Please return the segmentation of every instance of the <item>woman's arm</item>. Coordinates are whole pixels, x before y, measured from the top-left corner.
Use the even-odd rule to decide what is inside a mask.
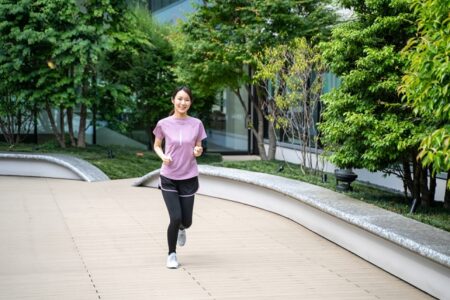
[[[172,160],[173,159],[169,156],[171,155],[167,156],[165,155],[162,149],[162,140],[155,138],[154,146],[154,150],[156,154],[160,157],[164,164],[170,164],[170,163]]]

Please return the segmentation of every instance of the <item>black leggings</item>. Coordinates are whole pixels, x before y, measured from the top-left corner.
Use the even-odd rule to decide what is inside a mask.
[[[195,193],[198,188],[198,181],[197,177],[185,180],[172,180],[162,176],[160,176],[161,181],[160,186],[162,193],[170,218],[170,222],[167,231],[167,237],[169,253],[176,252],[176,247],[178,235],[178,230],[181,228],[189,228],[192,224],[193,209]]]
[[[178,235],[178,230],[181,228],[189,228],[192,223],[193,210],[194,202],[194,196],[186,197],[179,197],[178,193],[172,192],[168,192],[162,191],[163,197],[170,216],[170,222],[167,231],[167,237],[169,250],[169,254],[176,251],[176,247]]]

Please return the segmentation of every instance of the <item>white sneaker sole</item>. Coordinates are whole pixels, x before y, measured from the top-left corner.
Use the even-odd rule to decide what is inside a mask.
[[[169,256],[166,262],[166,267],[170,269],[177,269],[179,267],[179,263],[176,256],[175,255],[175,259],[168,259],[172,256]]]
[[[176,266],[171,266],[167,265],[167,268],[170,269],[178,269],[179,266],[178,265]]]

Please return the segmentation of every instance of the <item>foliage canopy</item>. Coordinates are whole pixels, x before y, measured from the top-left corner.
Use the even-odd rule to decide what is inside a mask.
[[[343,1],[343,4],[352,7],[357,15],[356,19],[337,26],[333,31],[331,41],[321,45],[326,60],[331,70],[342,78],[342,86],[322,97],[325,104],[324,119],[320,126],[326,147],[331,153],[330,160],[341,168],[366,168],[372,171],[388,168],[391,164],[399,161],[418,145],[419,137],[423,131],[421,123],[412,116],[411,111],[402,105],[397,90],[403,71],[405,63],[399,53],[413,33],[412,23],[413,17],[405,1]]]
[[[411,0],[411,6],[418,18],[417,35],[408,41],[403,53],[408,62],[407,70],[403,78],[400,90],[404,93],[405,99],[414,109],[415,115],[428,117],[434,120],[433,124],[435,131],[422,140],[419,156],[425,165],[431,166],[434,172],[450,172],[450,75],[450,19],[448,1],[444,0],[429,0],[423,1]]]

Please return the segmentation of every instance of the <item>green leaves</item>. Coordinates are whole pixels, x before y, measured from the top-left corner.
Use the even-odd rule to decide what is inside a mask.
[[[96,104],[102,114],[117,117],[130,100],[131,88],[119,80],[114,67],[125,67],[126,62],[115,62],[118,53],[131,53],[126,61],[136,62],[129,58],[138,56],[143,49],[153,48],[150,36],[136,29],[133,25],[135,18],[129,11],[125,1],[115,0],[88,1],[62,0],[39,0],[33,1],[21,0],[17,1],[0,0],[0,87],[6,86],[34,105],[39,109],[46,105],[66,109],[80,106],[90,109]],[[130,63],[126,69],[132,68]],[[84,128],[80,128],[80,132],[84,132]],[[78,144],[84,146],[84,141]],[[87,116],[84,112],[82,119]]]
[[[434,172],[446,171],[450,170],[449,158],[450,152],[448,147],[449,131],[448,124],[450,120],[450,96],[449,92],[450,84],[450,21],[448,5],[448,1],[442,0],[428,0],[422,1],[410,0],[410,4],[418,18],[417,36],[409,40],[402,54],[408,61],[408,69],[402,79],[402,84],[399,90],[405,95],[405,101],[414,108],[415,114],[428,116],[434,119],[436,125],[433,133],[422,141],[419,157],[425,166],[431,166]]]
[[[123,128],[122,122],[117,117],[118,113],[115,106],[100,110],[102,114],[115,127],[121,126],[122,130],[138,127],[143,128],[149,128],[155,125],[158,119],[166,116],[171,109],[170,94],[173,88],[175,79],[172,70],[174,65],[173,48],[165,36],[170,35],[170,29],[155,23],[146,9],[135,7],[121,25],[121,30],[112,34],[113,42],[112,47],[100,65],[100,70],[106,80],[128,87],[127,93],[128,98],[122,97],[118,107],[128,107],[127,114],[134,116],[127,123],[128,128]]]
[[[424,138],[420,146],[421,151],[420,151],[418,156],[422,161],[424,165],[430,165],[433,167],[433,171],[436,172],[442,170],[450,170],[450,125],[445,125],[445,126],[436,130],[430,135]]]
[[[283,135],[292,141],[298,141],[303,152],[302,157],[314,155],[307,151],[307,147],[318,147],[315,125],[317,121],[313,115],[317,111],[320,98],[322,92],[324,67],[320,53],[314,48],[309,45],[305,38],[295,38],[289,44],[267,48],[257,55],[256,71],[253,79],[256,84],[265,83],[266,93],[269,97],[269,114],[268,119],[276,125],[274,127],[283,129]],[[318,169],[318,165],[307,164],[312,161],[311,157],[303,162],[311,170]]]
[[[325,5],[327,1],[262,0],[246,2],[236,1],[215,1],[208,1],[207,5],[199,7],[197,12],[182,26],[182,31],[187,36],[178,38],[177,59],[179,65],[176,69],[176,73],[182,78],[194,83],[201,89],[212,92],[227,87],[237,90],[241,85],[251,82],[248,74],[243,67],[248,64],[253,70],[256,65],[256,56],[263,49],[281,44],[286,44],[295,37],[303,36],[310,40],[320,33],[324,33],[329,30],[327,26],[334,21],[335,16]]]
[[[331,160],[340,167],[366,168],[373,171],[382,170],[391,164],[399,161],[408,156],[409,151],[417,149],[420,139],[417,138],[419,134],[415,129],[419,122],[402,103],[401,98],[396,92],[404,69],[404,61],[399,52],[411,36],[411,13],[403,1],[390,2],[379,0],[371,1],[344,1],[351,6],[357,14],[356,19],[340,25],[333,29],[331,41],[320,45],[323,50],[325,59],[332,71],[341,77],[342,85],[336,90],[322,96],[325,108],[322,115],[324,120],[319,125],[326,148],[331,154]]]

